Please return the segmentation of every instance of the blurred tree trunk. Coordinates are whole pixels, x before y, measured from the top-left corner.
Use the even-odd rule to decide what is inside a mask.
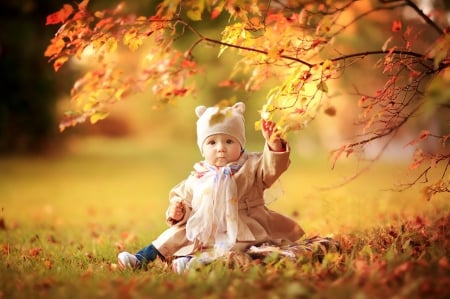
[[[47,29],[45,25],[46,14],[59,8],[61,1],[13,0],[3,0],[0,5],[0,84],[1,88],[0,107],[0,153],[42,153],[51,148],[57,134],[56,104],[58,96],[58,89],[67,88],[64,86],[58,86],[54,73],[43,54],[49,38],[55,33],[51,30]],[[60,77],[59,81],[63,82]]]

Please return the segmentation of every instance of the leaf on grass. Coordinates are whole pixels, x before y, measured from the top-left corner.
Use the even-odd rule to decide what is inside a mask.
[[[49,259],[45,259],[44,261],[44,265],[48,270],[52,269],[53,265],[52,261]]]
[[[42,248],[38,247],[33,247],[35,248],[31,248],[29,251],[29,256],[32,257],[36,257],[42,252]]]

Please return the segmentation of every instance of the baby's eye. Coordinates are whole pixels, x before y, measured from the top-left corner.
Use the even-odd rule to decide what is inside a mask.
[[[235,142],[231,139],[227,139],[226,142],[228,144],[232,144]]]
[[[215,140],[211,140],[207,142],[207,144],[212,145],[214,145],[216,143]]]

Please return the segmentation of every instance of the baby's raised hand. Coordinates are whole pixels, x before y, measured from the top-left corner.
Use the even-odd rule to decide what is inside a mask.
[[[173,204],[170,205],[168,211],[168,217],[176,222],[180,221],[184,216],[185,212],[185,208],[183,203],[182,201],[178,201]]]
[[[281,132],[277,127],[275,123],[271,121],[262,119],[261,122],[262,134],[269,146],[272,151],[284,151],[285,149],[285,144],[283,140],[281,138]]]

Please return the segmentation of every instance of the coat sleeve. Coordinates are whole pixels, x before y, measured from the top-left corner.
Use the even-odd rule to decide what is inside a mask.
[[[182,219],[178,221],[174,221],[173,219],[169,217],[169,208],[167,209],[165,214],[166,218],[166,221],[169,226],[185,224],[189,218],[191,211],[192,191],[189,187],[188,180],[185,180],[180,183],[171,189],[169,193],[169,204],[171,205],[177,202],[181,201],[184,205],[185,213]]]
[[[269,188],[288,168],[290,164],[290,147],[286,144],[286,150],[282,152],[275,152],[270,150],[268,145],[266,142],[263,152],[259,169],[259,174],[263,184],[264,188]]]

